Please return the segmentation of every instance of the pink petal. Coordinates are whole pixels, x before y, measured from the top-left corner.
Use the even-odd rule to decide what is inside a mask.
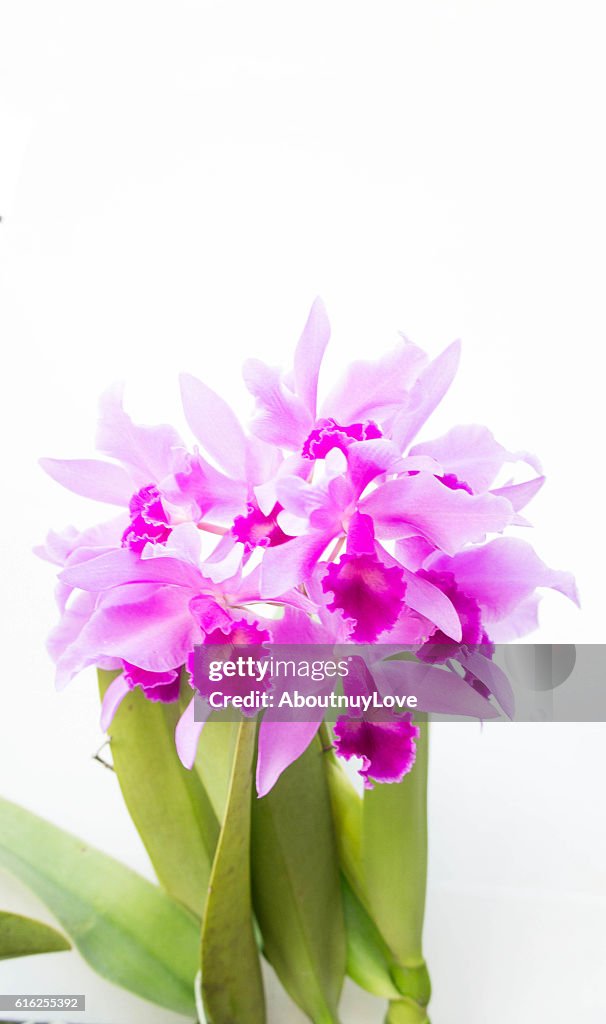
[[[169,671],[183,663],[195,644],[201,642],[202,633],[189,612],[190,591],[180,587],[151,584],[132,584],[115,588],[99,598],[95,609],[75,640],[59,659],[58,668],[64,678],[74,675],[87,665],[97,663],[101,656],[123,659],[153,672]]]
[[[461,622],[454,606],[448,597],[438,587],[402,566],[403,577],[406,582],[406,592],[405,601],[408,606],[428,619],[433,623],[444,633],[456,641],[460,641],[462,636]]]
[[[349,366],[340,382],[329,394],[322,406],[321,415],[334,418],[339,423],[347,424],[372,419],[380,423],[391,418],[415,380],[426,359],[425,353],[410,342],[401,342],[397,347],[376,361],[356,361]]]
[[[192,699],[178,721],[175,730],[175,742],[178,755],[184,767],[191,770],[195,762],[199,740],[205,721],[195,721],[194,717],[195,707],[195,698]],[[202,708],[207,708],[210,715],[210,707],[199,701]]]
[[[308,717],[317,716],[315,721],[294,721],[272,720],[267,712],[259,728],[258,754],[256,780],[257,793],[260,798],[266,795],[273,787],[284,770],[304,752],[312,741],[318,730],[324,714],[323,709],[314,709],[306,712]]]
[[[543,563],[528,543],[516,538],[498,538],[477,549],[459,553],[453,558],[439,557],[430,567],[453,572],[459,588],[477,601],[483,611],[483,620],[488,623],[500,620],[511,615],[519,604],[530,596],[537,587],[547,587],[557,590],[578,604],[578,597],[574,577],[568,572],[552,570]],[[488,627],[488,631],[492,638],[492,630]]]
[[[316,408],[318,376],[322,359],[330,337],[330,326],[322,300],[317,297],[312,306],[305,326],[296,349],[294,359],[294,372],[295,390],[312,417],[315,418]]]
[[[155,482],[159,482],[172,471],[175,450],[183,447],[183,443],[174,429],[170,425],[142,426],[136,425],[124,411],[122,404],[122,388],[117,386],[102,395],[100,406],[100,415],[96,443],[98,449],[129,466],[134,472],[140,486]]]
[[[519,511],[527,505],[544,484],[545,480],[545,476],[540,476],[531,480],[516,484],[511,484],[491,491],[494,495],[505,497],[511,504],[515,511]]]
[[[184,454],[173,476],[164,479],[162,489],[168,500],[182,507],[189,503],[190,514],[193,519],[203,518],[207,515],[222,522],[229,521],[246,507],[247,489],[245,481],[232,479],[213,467],[197,451],[194,455]]]
[[[72,549],[78,544],[79,532],[75,527],[69,526],[60,531],[49,530],[43,544],[35,546],[32,550],[37,557],[56,565],[63,566]],[[124,526],[115,533],[114,542],[119,542]]]
[[[499,717],[499,712],[460,676],[446,669],[441,669],[419,662],[397,661],[382,661],[373,665],[372,672],[377,688],[382,696],[391,695],[395,696],[412,695],[417,697],[417,711],[477,718],[481,720],[487,720]]]
[[[244,380],[248,389],[257,401],[257,411],[252,424],[253,432],[260,438],[268,443],[287,448],[298,449],[302,446],[313,425],[313,418],[302,400],[285,386],[279,368],[269,367],[257,359],[250,359],[245,362],[243,369]]]
[[[290,608],[304,612],[307,616],[315,614],[317,610],[315,606],[311,600],[297,589],[292,588],[282,594],[276,596],[275,600],[284,605],[286,609]],[[271,630],[273,635],[276,636],[277,623],[284,623],[284,617],[279,620],[272,620]],[[258,586],[256,592],[250,599],[253,601],[259,601]],[[238,600],[247,600],[246,596],[242,597],[238,594]],[[245,577],[244,582],[245,584],[250,577]]]
[[[404,605],[394,625],[381,640],[390,644],[400,644],[408,646],[415,646],[425,643],[434,631],[434,626],[432,622],[415,611]]]
[[[254,487],[253,491],[261,510],[266,514],[270,512],[278,500],[277,484],[280,480],[292,476],[297,476],[303,479],[307,477],[310,467],[309,460],[301,457],[297,454],[291,454],[280,462],[276,475],[262,484]]]
[[[387,439],[373,439],[353,443],[348,447],[347,452],[348,473],[354,490],[354,496],[359,497],[371,481],[384,473],[394,469],[401,460],[397,447]]]
[[[503,670],[494,662],[479,652],[471,649],[467,649],[457,652],[457,661],[486,686],[496,699],[507,716],[512,719],[515,709],[515,700],[510,681]]]
[[[118,708],[124,698],[129,692],[129,687],[123,674],[119,674],[111,683],[105,693],[102,704],[100,721],[100,725],[103,732],[107,732]]]
[[[533,457],[523,452],[510,453],[498,443],[488,429],[479,425],[458,425],[439,438],[416,445],[411,451],[411,456],[433,456],[443,467],[443,474],[453,474],[461,481],[466,483],[475,493],[482,493],[488,489],[505,463],[523,461],[535,466],[536,462]],[[492,492],[508,497],[504,487]],[[529,490],[527,502],[535,491]],[[519,488],[526,488],[527,484],[519,484]]]
[[[399,473],[424,472],[430,473],[436,476],[443,476],[445,473],[444,467],[432,457],[423,455],[410,455],[400,459],[394,470]]]
[[[474,492],[483,492],[489,488],[503,464],[511,459],[510,455],[495,439],[488,429],[479,425],[463,425],[455,427],[439,438],[416,445],[411,450],[410,455],[430,455],[442,464],[445,473],[452,473],[469,485]]]
[[[282,617],[274,622],[271,627],[273,643],[277,645],[311,645],[328,644],[333,642],[332,635],[327,632],[322,625],[311,618],[309,612],[316,609],[311,604],[309,609],[287,606]],[[284,656],[283,650],[280,656]]]
[[[422,474],[389,481],[378,488],[362,501],[360,509],[372,516],[377,537],[387,538],[406,537],[410,526],[446,553],[455,554],[465,543],[482,541],[488,533],[501,531],[511,519],[512,510],[508,500],[490,495],[471,495],[461,489],[453,490],[445,486],[431,474]]]
[[[161,547],[150,547],[143,551],[142,558],[171,557],[197,567],[199,564],[201,555],[202,539],[201,531],[191,522],[183,522],[172,528],[171,534],[165,545]]]
[[[263,598],[276,597],[308,580],[314,568],[327,546],[334,537],[336,532],[311,531],[308,535],[303,535],[277,547],[268,549],[264,553],[261,571],[260,593]]]
[[[525,636],[539,628],[538,609],[541,597],[537,594],[532,594],[531,596],[521,601],[511,613],[498,621],[490,624],[490,639],[495,643],[507,643]]]
[[[281,469],[285,461],[280,450],[274,445],[267,444],[259,438],[254,436],[248,436],[246,442],[245,475],[244,479],[251,484],[263,486],[263,483],[272,480]]]
[[[109,521],[97,524],[80,532],[72,526],[58,532],[50,530],[44,544],[33,549],[36,555],[57,565],[63,566],[76,552],[83,548],[89,551],[88,557],[95,557],[92,553],[96,548],[97,555],[108,548],[117,546],[129,521],[127,514],[122,514]]]
[[[398,414],[393,426],[392,435],[394,441],[403,452],[408,446],[447,392],[457,371],[460,355],[460,341],[455,341],[427,366],[421,372],[405,403],[402,412]]]
[[[94,611],[96,599],[94,595],[87,593],[77,593],[73,598],[67,608],[63,611],[59,622],[52,630],[48,638],[47,645],[50,656],[58,666],[66,651],[75,643]],[[58,669],[56,681],[57,690],[63,689],[71,677]]]
[[[75,565],[71,565],[59,574],[59,579],[65,584],[85,590],[100,591],[125,584],[136,583],[169,583],[190,588],[199,588],[202,581],[201,573],[193,566],[178,559],[161,556],[141,559],[135,552],[125,548],[110,551]]]
[[[132,493],[137,489],[133,481],[121,466],[116,465],[99,460],[60,460],[45,458],[39,460],[41,467],[52,479],[73,492],[87,498],[119,506],[128,506]]]
[[[395,551],[398,561],[413,572],[422,567],[426,559],[435,552],[435,547],[423,537],[413,535],[396,541]]]
[[[208,558],[203,563],[204,575],[215,584],[222,583],[233,577],[242,565],[243,547],[237,543],[232,534],[228,533],[224,536]]]
[[[276,482],[276,493],[278,502],[289,512],[302,519],[307,519],[313,511],[323,506],[326,502],[326,493],[319,487],[311,484],[295,475],[279,478]]]
[[[244,479],[246,470],[246,437],[240,424],[229,405],[218,395],[198,379],[188,374],[182,374],[180,378],[181,392],[184,412],[188,424],[206,452],[229,474],[239,480]]]

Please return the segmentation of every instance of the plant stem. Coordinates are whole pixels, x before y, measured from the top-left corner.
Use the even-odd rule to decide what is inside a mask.
[[[385,1024],[430,1024],[425,1008],[411,999],[405,998],[401,1000],[394,1000],[389,1003]]]

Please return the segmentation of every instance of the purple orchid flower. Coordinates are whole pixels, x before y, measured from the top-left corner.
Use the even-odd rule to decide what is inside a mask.
[[[97,444],[108,460],[42,460],[43,469],[73,492],[119,507],[119,516],[88,530],[51,533],[38,553],[60,567],[57,595],[61,618],[49,641],[60,687],[89,664],[118,671],[103,701],[102,726],[107,729],[123,697],[137,686],[150,701],[175,702],[187,680],[202,699],[203,716],[210,713],[207,689],[194,670],[195,652],[218,645],[311,644],[331,650],[352,643],[367,645],[366,669],[343,682],[346,691],[393,695],[406,679],[419,697],[418,709],[485,719],[513,711],[511,687],[492,659],[492,645],[524,634],[537,626],[538,588],[550,587],[577,601],[573,577],[545,566],[527,542],[503,535],[509,526],[529,526],[522,512],[544,481],[538,462],[525,452],[510,453],[481,425],[458,426],[432,441],[415,439],[450,385],[458,365],[459,345],[455,342],[434,360],[405,339],[381,359],[354,362],[323,400],[318,401],[319,375],[331,331],[323,305],[315,300],[287,373],[256,360],[246,362],[243,375],[257,406],[250,436],[221,397],[191,375],[181,377],[182,408],[198,445],[190,450],[170,425],[136,426],[124,411],[119,390],[103,397]],[[335,748],[342,758],[359,758],[364,783],[398,781],[413,765],[416,728],[408,715],[342,715],[335,727]],[[324,716],[319,710],[297,717],[268,709],[260,722],[256,790],[263,796],[313,739]],[[176,726],[176,747],[184,765],[193,765],[204,722],[194,720],[194,696]],[[414,661],[394,662],[381,653],[385,643],[417,655]],[[531,479],[503,476],[507,464],[530,466]],[[319,698],[332,692],[332,682],[317,685]]]
[[[431,364],[424,352],[409,341],[402,340],[396,348],[377,361],[358,361],[351,364],[317,411],[318,380],[323,356],[330,337],[330,326],[322,301],[316,298],[296,348],[292,370],[286,373],[256,360],[247,360],[244,365],[244,380],[257,402],[257,414],[252,424],[253,432],[268,443],[299,452],[308,458],[319,458],[332,447],[347,446],[347,439],[362,440],[380,436],[392,437],[403,446],[410,442],[446,392],[456,372],[461,347],[456,341]]]
[[[144,426],[135,424],[123,409],[121,388],[114,388],[106,393],[101,400],[97,442],[98,449],[116,461],[41,459],[41,466],[53,479],[79,495],[129,510],[128,514],[115,522],[122,525],[120,544],[140,554],[147,543],[165,544],[175,524],[196,520],[205,514],[236,515],[245,505],[245,491],[242,485],[216,470],[197,453],[190,454],[176,431],[170,425]],[[196,468],[196,502],[183,482],[192,479],[194,464]]]
[[[180,547],[167,552],[155,550],[153,556],[141,558],[133,550],[118,548],[68,567],[60,573],[60,582],[83,592],[95,595],[93,607],[74,640],[62,651],[57,663],[58,685],[62,686],[86,666],[108,659],[118,659],[107,667],[130,666],[108,690],[107,705],[115,714],[117,693],[125,695],[131,684],[142,685],[143,691],[175,681],[164,676],[187,666],[196,644],[215,641],[217,633],[240,628],[259,619],[245,606],[259,603],[256,573],[244,578],[241,573],[219,584],[203,574],[199,564],[199,534],[191,524],[184,524],[173,531],[172,543],[180,542]],[[282,602],[291,601],[307,609],[309,603],[300,595],[280,595]],[[166,699],[175,699],[179,695],[170,687]],[[110,719],[104,708],[103,721],[106,725]],[[164,699],[159,692],[154,699]]]

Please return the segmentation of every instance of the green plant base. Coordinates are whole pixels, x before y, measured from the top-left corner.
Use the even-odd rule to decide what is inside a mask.
[[[405,998],[405,999],[390,1002],[387,1014],[385,1020],[385,1024],[430,1024],[425,1007],[421,1006],[412,999]]]
[[[431,986],[429,974],[425,962],[421,961],[418,965],[394,965],[391,969],[390,973],[397,988],[402,995],[409,998],[422,1006],[428,1006],[431,994]]]

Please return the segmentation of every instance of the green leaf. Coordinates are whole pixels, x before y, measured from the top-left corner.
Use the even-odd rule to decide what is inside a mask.
[[[364,900],[364,879],[362,859],[362,800],[333,753],[329,752],[326,757],[326,765],[328,785],[340,866],[350,885],[360,899]],[[324,733],[325,739],[324,746],[328,747],[332,742],[330,734]]]
[[[362,853],[362,827],[363,801],[344,771],[342,764],[329,750],[326,759],[327,777],[339,857],[347,938],[347,974],[361,987],[375,995],[390,999],[399,997],[401,993],[394,983],[392,969],[396,963],[395,958],[368,911],[364,880]],[[333,742],[327,726],[323,724],[321,732],[324,748],[328,749]]]
[[[253,927],[250,888],[250,827],[253,765],[256,735],[256,722],[244,721],[239,725],[225,815],[214,861],[202,930],[202,993],[205,1010],[210,1024],[263,1024],[265,1017],[265,1005],[258,950]]]
[[[336,846],[322,749],[316,737],[304,754],[285,771],[269,794],[253,802],[253,900],[264,943],[264,952],[289,994],[315,1024],[329,1024],[337,1020],[337,1008],[346,967],[346,944]]]
[[[127,808],[149,855],[159,881],[171,896],[179,900],[200,917],[203,912],[212,861],[219,832],[218,820],[199,776],[181,765],[175,747],[174,733],[179,714],[179,705],[148,701],[141,690],[133,690],[124,698],[110,727],[113,764]],[[100,694],[105,692],[115,674],[99,670]]]
[[[363,803],[363,831],[362,846],[367,906],[380,932],[395,955],[399,966],[392,968],[392,977],[400,991],[420,1002],[427,1003],[430,995],[429,980],[422,953],[422,935],[424,914],[427,866],[427,793],[428,723],[419,722],[421,733],[417,741],[417,757],[413,769],[400,783],[379,785],[365,793]]]
[[[0,911],[0,960],[50,952],[69,950],[71,946],[65,937],[49,925],[27,917],[4,911]]]
[[[360,798],[333,752],[327,754],[327,775],[341,868],[343,876],[348,956],[347,973],[362,987],[374,994],[390,998],[405,995],[424,1005],[429,1001],[431,988],[427,967],[420,951],[425,891],[426,849],[426,822],[427,726],[423,723],[418,743],[417,776],[411,783],[409,775],[400,786],[380,787],[382,792]],[[374,920],[375,909],[385,924],[384,910],[392,912],[391,888],[384,883],[395,863],[399,872],[406,863],[407,875],[411,874],[407,905],[394,913],[395,925],[390,934],[399,934],[400,963]],[[321,729],[325,749],[331,745],[332,739],[325,725]],[[395,836],[385,836],[392,827],[395,815],[397,819]],[[398,897],[407,884],[397,882]]]
[[[391,971],[394,961],[394,956],[382,937],[375,924],[343,875],[342,886],[344,913],[347,933],[347,974],[361,987],[373,994],[388,999],[398,999],[401,995],[392,978]]]
[[[193,981],[197,970],[199,935],[195,917],[160,889],[115,860],[28,811],[0,798],[0,864],[26,884],[48,907],[61,924],[87,962],[102,976],[150,1001],[190,1016],[195,1014]]]
[[[219,822],[223,820],[229,787],[235,749],[238,733],[238,722],[222,721],[218,716],[213,716],[205,725],[198,748],[195,766],[203,784]]]

